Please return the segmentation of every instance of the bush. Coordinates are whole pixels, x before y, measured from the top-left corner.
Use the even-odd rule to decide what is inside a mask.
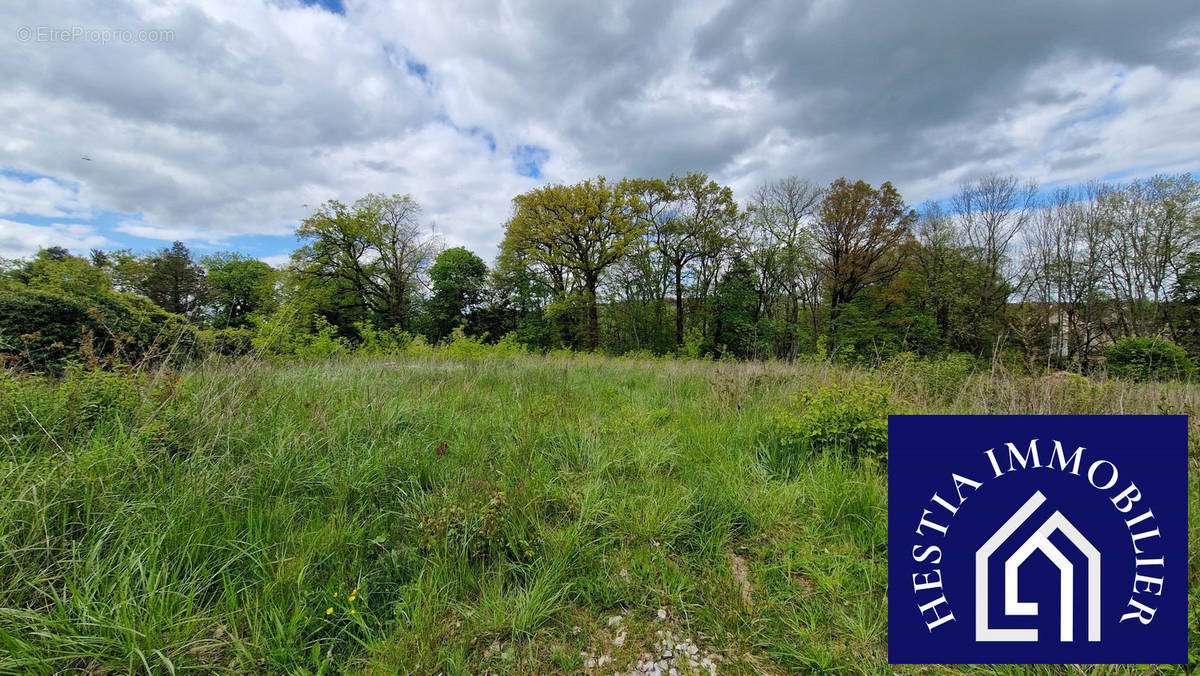
[[[487,564],[503,559],[525,563],[530,561],[539,547],[524,530],[525,525],[516,508],[507,499],[504,492],[472,493],[472,486],[463,486],[453,492],[445,492],[431,500],[427,512],[419,516],[418,524],[420,547],[425,556],[442,555],[462,556],[471,561]]]
[[[87,296],[24,289],[0,293],[0,355],[7,361],[31,370],[59,371],[71,360],[100,361],[111,364],[133,364],[172,358],[180,361],[194,358],[199,352],[197,332],[184,318],[164,311],[145,299],[128,294],[108,292]]]
[[[451,358],[468,361],[479,361],[491,358],[509,358],[525,354],[528,350],[513,333],[506,334],[497,342],[490,344],[486,343],[483,338],[467,336],[460,328],[453,332],[451,340],[431,349],[437,353]],[[417,349],[408,349],[405,353],[420,356],[420,346],[416,346]]]
[[[1195,374],[1196,368],[1184,349],[1168,340],[1156,337],[1132,337],[1121,339],[1106,352],[1109,373],[1118,377],[1139,381],[1163,380],[1185,378]]]
[[[453,332],[450,340],[436,348],[438,353],[457,359],[469,361],[480,361],[489,355],[491,348],[479,338],[467,336],[461,329],[457,329]]]
[[[295,357],[302,360],[317,361],[347,354],[351,350],[348,341],[337,335],[337,329],[321,315],[314,315],[303,322],[294,310],[286,308],[264,319],[259,325],[252,341],[253,348],[265,357]]]
[[[349,350],[349,346],[346,340],[338,336],[336,328],[321,315],[317,315],[313,320],[314,329],[313,333],[303,335],[298,337],[293,354],[300,359],[311,361],[319,361],[347,354]]]
[[[224,327],[219,329],[203,330],[199,332],[200,345],[202,350],[205,354],[213,354],[231,357],[242,357],[250,354],[254,351],[253,340],[254,334],[252,330],[245,328]]]
[[[769,471],[786,478],[795,474],[800,462],[817,453],[831,452],[856,457],[887,461],[887,415],[892,407],[888,390],[878,383],[854,383],[844,387],[835,386],[801,394],[795,402],[795,411],[779,411],[773,421],[771,438],[765,447],[765,461]]]
[[[380,329],[367,322],[358,322],[354,324],[361,338],[361,342],[356,346],[355,351],[360,354],[373,355],[384,355],[403,351],[412,343],[414,335],[396,328]]]

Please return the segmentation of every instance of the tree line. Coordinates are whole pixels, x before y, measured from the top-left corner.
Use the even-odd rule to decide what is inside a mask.
[[[791,360],[808,353],[852,361],[882,360],[904,351],[926,356],[959,351],[1029,369],[1094,369],[1113,345],[1128,336],[1169,340],[1200,354],[1200,185],[1189,175],[1164,175],[1121,183],[1094,182],[1045,192],[1015,176],[986,176],[963,184],[951,198],[911,208],[894,186],[840,178],[824,186],[792,176],[760,185],[739,203],[731,188],[695,172],[666,178],[609,180],[601,176],[570,185],[547,185],[516,196],[492,267],[463,247],[448,248],[422,223],[420,206],[411,196],[371,194],[349,204],[333,200],[319,206],[296,229],[300,244],[283,270],[231,251],[197,259],[181,242],[157,252],[96,251],[81,257],[55,246],[28,260],[5,261],[0,279],[0,304],[34,293],[57,298],[139,298],[222,339],[249,341],[266,331],[302,336],[322,334],[353,343],[387,332],[438,342],[460,335],[491,342],[505,337],[533,348]],[[31,327],[0,325],[0,349],[15,350],[15,331]]]

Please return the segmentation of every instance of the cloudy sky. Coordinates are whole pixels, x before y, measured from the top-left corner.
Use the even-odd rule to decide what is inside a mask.
[[[961,180],[990,172],[1017,173],[1047,185],[1200,169],[1200,4],[1196,0],[972,2],[960,0],[877,2],[867,0],[521,3],[504,1],[208,0],[126,1],[8,0],[0,5],[0,256],[24,256],[46,246],[153,249],[180,238],[199,253],[235,248],[276,263],[295,247],[293,228],[317,203],[334,197],[348,202],[368,192],[410,193],[424,206],[426,222],[446,239],[492,258],[514,195],[547,182],[572,182],[591,176],[660,176],[702,169],[744,195],[757,183],[790,174],[825,182],[841,175],[895,183],[911,203],[946,197]]]

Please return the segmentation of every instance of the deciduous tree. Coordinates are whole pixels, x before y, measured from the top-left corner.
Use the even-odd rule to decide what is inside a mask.
[[[422,285],[422,276],[440,247],[439,239],[424,233],[419,221],[420,207],[409,195],[369,194],[349,206],[332,199],[302,222],[296,233],[307,243],[293,255],[300,275],[337,286],[339,303],[360,306],[370,311],[375,322],[385,327],[410,328],[413,304]]]
[[[853,182],[841,178],[834,181],[826,191],[821,203],[815,225],[815,245],[822,256],[817,260],[829,293],[831,318],[835,320],[840,307],[852,300],[869,285],[890,280],[901,268],[902,259],[899,255],[899,246],[910,234],[910,229],[917,219],[916,213],[907,207],[890,182],[885,182],[877,190],[861,180]]]
[[[251,313],[269,311],[279,273],[263,261],[247,257],[235,252],[222,252],[202,259],[202,263],[206,269],[211,292],[212,324],[216,328],[245,326]]]
[[[614,186],[601,177],[572,185],[550,185],[519,195],[514,199],[515,213],[506,226],[506,233],[502,246],[559,275],[568,274],[575,278],[585,311],[584,349],[594,350],[600,345],[597,292],[602,272],[622,258],[644,230],[644,224],[636,215],[638,204],[624,181]],[[569,289],[565,279],[556,284],[564,293]]]
[[[435,341],[444,339],[456,328],[468,322],[470,312],[482,302],[486,293],[487,266],[480,257],[463,247],[455,247],[441,252],[428,272],[432,283],[432,294],[427,305],[431,329],[430,338]]]

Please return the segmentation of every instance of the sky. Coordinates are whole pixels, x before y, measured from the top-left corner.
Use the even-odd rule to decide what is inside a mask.
[[[30,256],[40,247],[159,249],[181,239],[199,255],[235,249],[279,265],[296,246],[294,227],[325,199],[349,202],[370,192],[411,194],[423,207],[423,222],[450,246],[464,245],[491,260],[515,195],[548,183],[570,183],[594,176],[662,176],[702,170],[745,198],[756,185],[792,174],[824,184],[840,176],[895,184],[910,204],[946,198],[961,182],[990,173],[1015,174],[1045,186],[1200,170],[1200,4],[1193,0],[1016,0],[1001,2],[848,0],[588,2],[302,0],[8,0],[0,12],[0,257]]]

